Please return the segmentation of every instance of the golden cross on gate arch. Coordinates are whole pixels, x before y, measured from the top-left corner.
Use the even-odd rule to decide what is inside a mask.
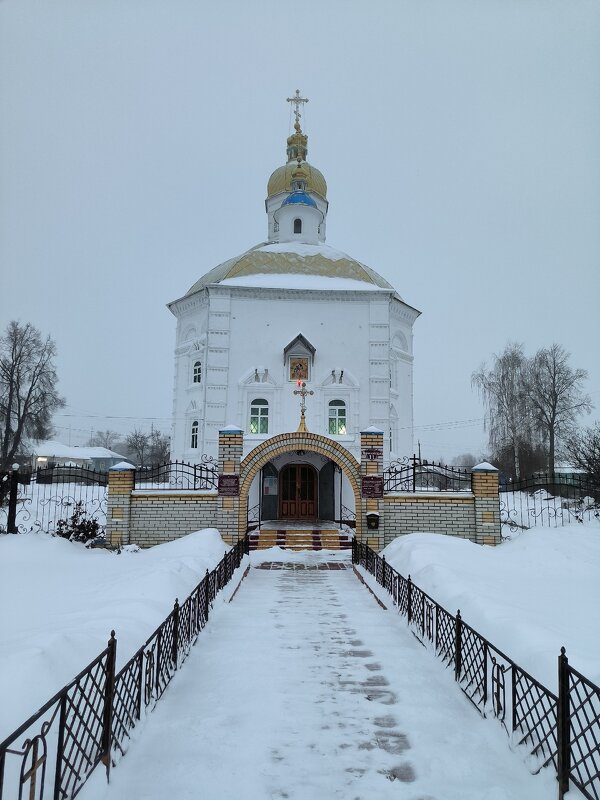
[[[299,425],[296,432],[308,432],[305,422],[305,414],[306,404],[305,402],[306,396],[314,395],[314,391],[306,389],[306,382],[298,380],[296,385],[301,388],[294,390],[294,395],[301,395],[301,405],[300,403],[301,415]]]
[[[300,124],[301,113],[300,112],[300,107],[304,104],[309,102],[308,98],[304,98],[300,96],[300,91],[301,90],[297,89],[294,97],[287,98],[287,102],[292,103],[295,107],[294,111],[295,117],[295,121],[296,125]]]

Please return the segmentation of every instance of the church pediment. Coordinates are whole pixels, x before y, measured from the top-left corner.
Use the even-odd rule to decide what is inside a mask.
[[[276,382],[270,374],[268,368],[262,367],[255,367],[244,374],[238,383],[243,386],[253,385],[261,383],[276,387]]]
[[[298,355],[307,356],[313,359],[316,349],[300,332],[284,349],[283,353],[284,355],[284,364],[288,355]]]
[[[355,388],[359,385],[356,376],[343,369],[340,368],[336,369],[332,369],[331,371],[319,385],[324,388],[330,386],[343,386],[347,388]]]

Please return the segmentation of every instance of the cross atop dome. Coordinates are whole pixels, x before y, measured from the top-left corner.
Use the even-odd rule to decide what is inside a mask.
[[[304,105],[310,101],[297,88],[295,94],[285,100],[293,106],[295,121],[292,132],[287,138],[287,163],[273,172],[269,178],[265,205],[268,217],[268,242],[292,241],[302,244],[316,244],[325,242],[326,234],[326,218],[328,206],[326,182],[321,172],[308,162],[308,137],[301,127],[302,112]]]
[[[295,123],[294,128],[298,131],[300,131],[300,125],[301,113],[300,108],[305,104],[309,102],[308,98],[301,97],[299,89],[296,89],[295,97],[287,98],[287,102],[292,103],[295,107],[294,111],[295,119]]]

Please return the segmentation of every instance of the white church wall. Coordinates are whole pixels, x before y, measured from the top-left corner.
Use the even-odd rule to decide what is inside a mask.
[[[390,458],[397,458],[410,455],[414,452],[413,435],[413,367],[412,344],[413,339],[412,328],[414,317],[398,300],[392,300],[390,315],[390,401],[395,412],[393,421],[395,430],[393,436],[394,448],[390,453]]]
[[[385,436],[385,458],[412,453],[412,356],[397,348],[410,346],[410,327],[389,316],[390,300],[388,293],[333,292],[216,286],[208,288],[209,304],[187,312],[179,318],[176,363],[172,457],[193,461],[204,453],[216,456],[219,430],[228,424],[235,424],[245,431],[245,454],[270,435],[296,430],[299,419],[299,398],[294,396],[295,382],[289,379],[289,367],[283,360],[283,348],[301,332],[317,350],[306,387],[316,393],[307,399],[306,425],[312,432],[329,435],[329,401],[339,399],[346,405],[347,434],[334,437],[359,458],[359,430],[373,425],[390,432],[390,405],[394,405],[394,446],[399,451],[390,453],[390,435]],[[269,403],[269,434],[250,433],[250,403],[260,397]],[[190,382],[196,352],[202,359],[202,380],[199,387]],[[191,424],[197,419],[199,423],[197,447],[191,448]]]
[[[365,335],[368,331],[369,302],[360,296],[350,300],[346,293],[326,298],[320,293],[289,291],[245,291],[232,297],[232,319],[231,336],[237,347],[231,351],[230,373],[232,378],[248,374],[259,366],[267,369],[271,385],[247,384],[237,386],[237,403],[232,396],[228,410],[230,418],[248,433],[251,394],[270,397],[274,403],[269,408],[269,436],[295,430],[299,421],[299,398],[293,395],[295,381],[289,379],[289,365],[283,361],[283,349],[301,332],[317,349],[307,385],[315,394],[307,399],[306,421],[310,431],[328,435],[328,409],[325,405],[325,398],[347,400],[348,436],[338,438],[348,445],[355,443],[362,421],[368,419],[368,398],[360,396],[359,386],[346,383],[323,386],[334,369],[339,376],[341,370],[357,372],[357,366],[368,364],[368,343]],[[247,434],[245,446],[249,449],[268,436]],[[362,374],[363,386],[368,386],[368,374]]]
[[[316,244],[325,240],[320,230],[320,225],[323,219],[322,213],[316,208],[300,204],[295,204],[283,207],[274,215],[279,227],[277,240],[281,241],[298,242],[310,244]],[[297,218],[301,223],[301,233],[294,233],[294,223]]]
[[[178,319],[175,355],[175,363],[171,452],[174,457],[189,459],[190,454],[191,432],[192,422],[198,420],[200,433],[203,429],[205,403],[207,347],[208,305],[207,299],[200,297],[182,303]],[[196,361],[201,363],[201,380],[195,384],[193,377],[193,368]]]

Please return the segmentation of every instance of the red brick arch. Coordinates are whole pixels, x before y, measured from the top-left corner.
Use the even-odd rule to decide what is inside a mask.
[[[327,437],[306,432],[294,432],[275,436],[261,443],[244,458],[240,465],[240,482],[239,531],[246,529],[247,502],[251,483],[258,472],[268,461],[280,455],[301,450],[317,453],[331,460],[339,466],[349,481],[355,496],[356,524],[356,532],[359,537],[362,531],[362,523],[360,485],[360,464],[348,450],[334,440]]]

